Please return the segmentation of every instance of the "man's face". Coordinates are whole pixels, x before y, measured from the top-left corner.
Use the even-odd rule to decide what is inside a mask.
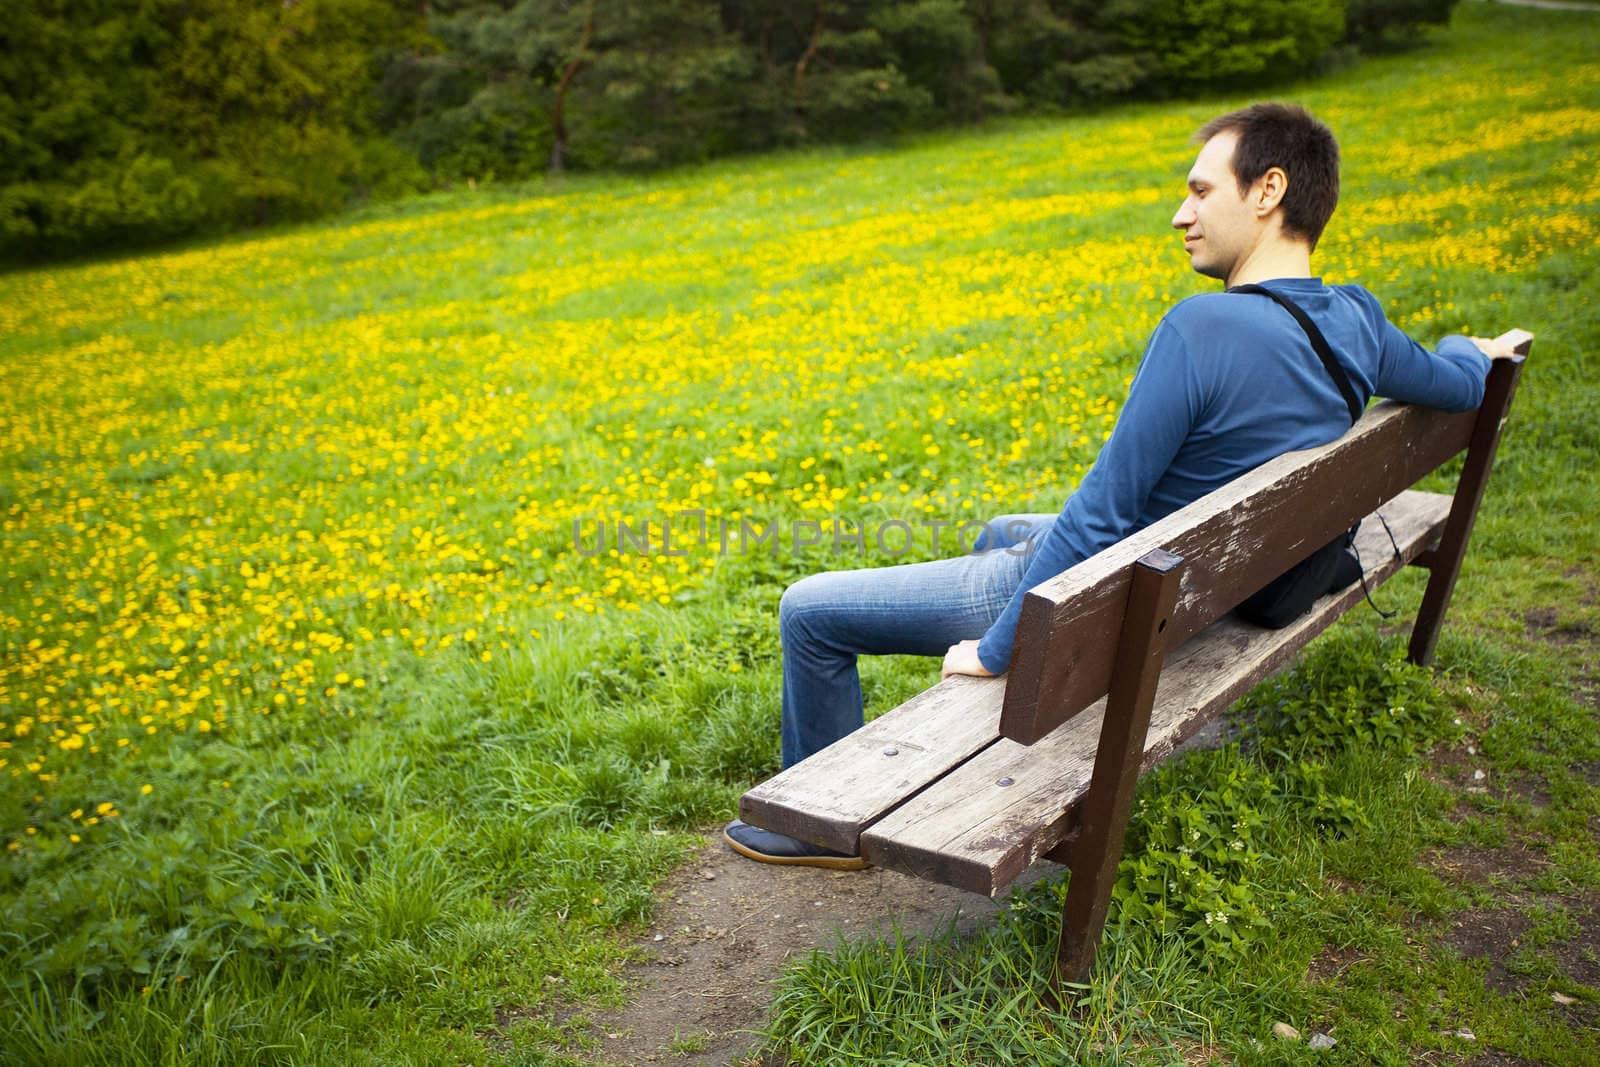
[[[1188,194],[1171,222],[1174,228],[1184,231],[1186,252],[1190,255],[1192,268],[1203,275],[1226,280],[1249,253],[1259,235],[1259,222],[1248,204],[1249,195],[1240,193],[1232,163],[1237,137],[1234,131],[1224,131],[1211,138],[1203,145],[1187,179]]]

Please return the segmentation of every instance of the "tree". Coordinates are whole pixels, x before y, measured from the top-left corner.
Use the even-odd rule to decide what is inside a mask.
[[[960,0],[917,0],[880,6],[871,14],[871,25],[882,36],[909,83],[930,93],[935,114],[943,121],[976,121],[995,103],[1000,91],[1000,79],[984,57],[982,43],[972,18]]]
[[[406,161],[373,131],[370,92],[375,57],[386,43],[403,38],[415,17],[387,0],[82,0],[13,0],[0,33],[0,142],[7,150],[0,164],[0,249],[9,254],[55,252],[96,245],[147,241],[245,223],[311,215],[341,205],[354,191],[405,182]]]
[[[143,241],[241,224],[313,216],[360,196],[408,188],[432,180],[522,178],[564,169],[658,166],[796,142],[850,140],[959,121],[1027,104],[1078,106],[1106,99],[1259,83],[1310,66],[1339,40],[1387,44],[1446,18],[1455,0],[1285,0],[1268,6],[1229,0],[80,0],[12,0],[0,29],[0,255]]]
[[[1152,64],[1165,87],[1236,84],[1301,71],[1325,53],[1344,33],[1344,0],[1280,0],[1272,4],[1249,4],[1231,0],[1110,0],[1099,11],[1100,24],[1110,26],[1130,50]]]
[[[1346,20],[1346,39],[1366,47],[1390,47],[1407,44],[1415,40],[1427,25],[1446,25],[1457,0],[1348,0]]]
[[[385,78],[385,112],[401,139],[415,148],[425,164],[444,177],[524,177],[548,168],[650,165],[699,158],[766,143],[772,115],[759,113],[755,56],[722,26],[717,6],[702,0],[475,0],[432,13],[428,27],[439,45],[394,58]]]
[[[157,236],[189,224],[197,212],[198,188],[180,175],[173,161],[176,146],[151,129],[150,117],[160,98],[160,72],[151,60],[165,49],[171,37],[163,9],[152,3],[126,5],[110,0],[86,0],[80,5],[40,0],[14,0],[0,29],[0,248],[39,249],[73,242],[78,233],[101,233],[122,237]]]
[[[549,169],[555,173],[564,170],[569,147],[569,136],[565,118],[566,101],[575,78],[584,65],[591,57],[590,49],[594,42],[594,18],[595,0],[589,0],[584,6],[582,28],[577,42],[562,67],[554,92],[552,111],[552,146]]]
[[[575,119],[571,155],[586,165],[637,166],[705,159],[754,145],[774,116],[761,111],[760,95],[750,92],[758,73],[753,55],[736,36],[723,27],[717,6],[704,0],[596,0],[595,26],[571,103]]]
[[[1133,95],[1145,90],[1156,72],[1150,58],[1138,53],[1102,17],[1102,4],[1054,2],[1047,0],[972,0],[975,18],[983,35],[985,55],[996,71],[1005,92],[1019,98],[1056,105],[1076,105],[1095,100]]]

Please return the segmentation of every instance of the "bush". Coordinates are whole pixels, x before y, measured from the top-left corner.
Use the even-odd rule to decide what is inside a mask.
[[[78,181],[21,181],[0,188],[0,249],[18,248],[35,250],[79,247],[90,235],[113,243],[128,243],[161,239],[191,230],[205,220],[206,206],[199,180],[193,174],[182,174],[171,159],[141,152],[130,159],[107,161],[99,166],[79,168]]]
[[[1446,25],[1457,0],[1348,0],[1346,18],[1346,40],[1365,47],[1405,45],[1415,42],[1428,25]]]
[[[308,217],[342,206],[358,191],[414,187],[417,175],[372,128],[372,72],[381,51],[406,39],[413,18],[381,0],[320,0],[265,6],[245,0],[157,0],[133,6],[102,0],[64,6],[43,0],[18,0],[9,7],[0,66],[0,219],[0,254],[9,258],[51,255],[89,248],[143,243],[234,226]]]
[[[1144,55],[1159,72],[1159,79],[1171,90],[1193,85],[1230,84],[1301,72],[1340,39],[1344,31],[1344,0],[1284,0],[1275,4],[1240,4],[1230,0],[1111,0],[1101,16],[1133,52]]]

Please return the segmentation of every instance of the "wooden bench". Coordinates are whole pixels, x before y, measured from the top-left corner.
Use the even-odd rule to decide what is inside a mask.
[[[1410,640],[1409,657],[1420,665],[1430,661],[1523,362],[1522,357],[1494,362],[1480,409],[1455,415],[1387,401],[1373,408],[1341,439],[1321,448],[1283,455],[1028,592],[1008,674],[998,679],[955,677],[945,680],[745,794],[739,808],[745,821],[845,852],[860,852],[870,863],[993,896],[1042,856],[1067,864],[1071,871],[1057,962],[1057,980],[1086,980],[1104,924],[1137,778],[1256,683],[1286,665],[1310,640],[1363,598],[1361,583],[1321,599],[1306,616],[1276,632],[1251,626],[1227,614],[1245,597],[1365,515],[1357,544],[1370,589],[1411,563],[1431,572]],[[1409,489],[1465,449],[1466,457],[1454,496]]]

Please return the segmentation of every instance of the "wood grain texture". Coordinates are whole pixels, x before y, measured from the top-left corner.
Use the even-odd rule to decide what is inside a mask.
[[[1069,890],[1064,905],[1053,983],[1085,981],[1093,964],[1112,894],[1137,781],[1141,773],[1148,726],[1167,652],[1167,634],[1184,567],[1181,558],[1156,550],[1135,563],[1124,624],[1087,793],[1081,803],[1080,847],[1074,858]]]
[[[1003,736],[1030,744],[1097,700],[1108,688],[1134,561],[1155,548],[1181,556],[1188,566],[1172,624],[1176,643],[1199,632],[1256,590],[1466,447],[1478,413],[1451,414],[1386,401],[1371,410],[1342,439],[1320,448],[1286,454],[1185,507],[1027,593],[1007,683],[1001,726]]]
[[[1437,558],[1430,561],[1432,574],[1419,609],[1408,651],[1411,662],[1425,665],[1430,662],[1442,627],[1444,613],[1451,598],[1505,422],[1531,343],[1531,336],[1518,345],[1519,358],[1496,360],[1490,371],[1450,513],[1441,535]]]
[[[846,853],[855,853],[862,829],[998,738],[999,711],[1005,683],[1003,678],[984,679],[958,676],[941,682],[832,745],[746,793],[740,800],[741,817],[750,823]]]
[[[1104,707],[1103,699],[1030,747],[1004,738],[988,746],[872,825],[860,838],[861,852],[873,863],[992,896],[1063,839],[1073,823],[1073,810],[1090,783]],[[1360,584],[1320,600],[1309,615],[1279,631],[1264,630],[1228,617],[1188,640],[1167,658],[1146,739],[1143,768],[1151,767],[1254,684],[1286,665],[1305,644],[1363,598]],[[1402,551],[1398,561],[1379,521],[1364,522],[1357,545],[1373,589],[1432,544],[1448,515],[1450,496],[1407,491],[1381,509]]]

